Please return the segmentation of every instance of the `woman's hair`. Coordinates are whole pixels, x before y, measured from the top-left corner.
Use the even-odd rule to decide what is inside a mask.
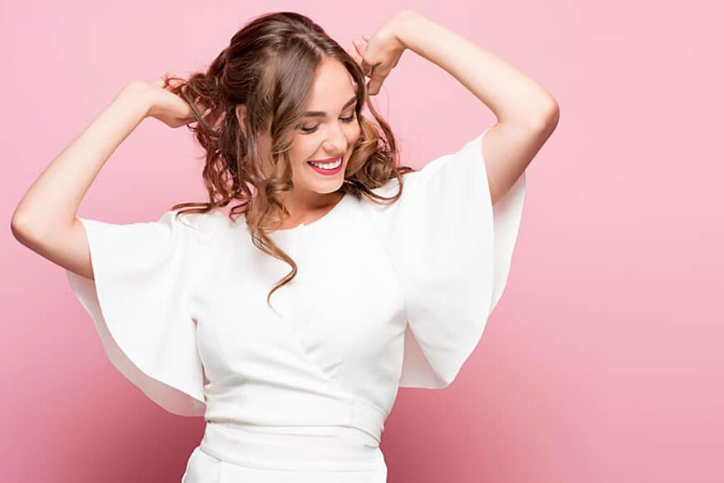
[[[172,209],[191,207],[178,213],[207,213],[238,200],[229,213],[233,222],[239,214],[244,214],[255,246],[264,252],[291,265],[292,271],[272,288],[267,297],[267,305],[272,293],[295,277],[298,265],[267,235],[272,221],[287,218],[289,214],[278,194],[292,189],[292,170],[288,152],[310,98],[317,68],[324,59],[335,59],[346,67],[357,86],[356,116],[361,130],[359,142],[353,148],[341,190],[359,199],[363,194],[377,203],[388,204],[396,202],[402,194],[403,175],[416,169],[398,165],[399,155],[391,128],[368,101],[367,105],[377,124],[363,117],[361,111],[368,98],[364,74],[357,62],[319,26],[307,17],[295,12],[277,12],[255,17],[233,36],[229,45],[216,58],[205,73],[196,72],[186,80],[176,77],[166,77],[166,88],[183,98],[190,106],[195,119],[188,127],[206,152],[203,178],[210,201],[178,203]],[[259,138],[268,129],[272,138],[271,159],[265,161],[273,167],[273,174],[265,176],[263,154],[259,148]],[[371,192],[393,178],[398,180],[400,188],[395,196],[387,198]],[[246,119],[237,119],[236,107],[242,103],[246,106]],[[240,123],[245,123],[246,133],[241,130]],[[172,78],[180,82],[170,85]]]

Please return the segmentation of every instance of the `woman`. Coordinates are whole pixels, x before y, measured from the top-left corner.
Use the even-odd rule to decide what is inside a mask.
[[[475,346],[505,286],[524,201],[525,169],[558,123],[558,105],[545,90],[489,52],[415,12],[403,10],[347,53],[307,17],[288,11],[259,16],[242,28],[205,72],[189,78],[130,83],[92,125],[51,163],[22,199],[13,218],[13,233],[23,244],[66,269],[72,289],[94,321],[112,364],[154,401],[174,414],[205,417],[205,437],[189,457],[184,483],[225,482],[386,482],[387,468],[378,444],[399,387],[442,388],[450,384]],[[203,173],[210,201],[176,205],[157,221],[121,225],[76,217],[79,202],[110,155],[145,117],[153,117],[175,128],[189,123],[207,154]],[[376,124],[362,116],[361,110],[408,48],[444,69],[493,110],[499,121],[453,153],[434,159],[418,171],[399,165],[391,129],[368,103]],[[219,209],[236,200],[228,216]]]

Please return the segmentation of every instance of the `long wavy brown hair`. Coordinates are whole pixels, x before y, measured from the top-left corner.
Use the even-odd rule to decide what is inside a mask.
[[[205,72],[193,73],[188,79],[165,77],[167,89],[182,97],[191,107],[195,120],[187,125],[205,151],[203,178],[209,197],[209,202],[187,202],[174,205],[171,210],[183,209],[177,214],[208,213],[236,201],[228,215],[233,222],[241,214],[245,215],[254,245],[265,253],[291,264],[292,270],[272,288],[267,297],[269,307],[272,293],[293,279],[297,272],[297,264],[268,235],[270,227],[291,215],[280,200],[279,193],[293,189],[291,164],[287,153],[309,101],[318,65],[325,59],[334,58],[346,67],[357,87],[356,116],[360,126],[360,138],[350,157],[341,190],[358,198],[365,196],[377,203],[388,204],[396,202],[402,194],[403,175],[416,170],[407,166],[398,166],[399,155],[391,129],[369,101],[364,73],[353,57],[309,18],[296,12],[285,11],[270,13],[255,17],[238,31]],[[395,196],[387,198],[371,192],[394,178],[398,180],[400,188]],[[272,141],[271,160],[265,160],[259,146],[260,134],[270,132]],[[237,119],[236,107],[241,104],[247,106],[245,119]],[[376,123],[360,114],[366,104]],[[271,175],[265,174],[262,168],[266,161],[274,167]],[[245,124],[246,134],[240,127]]]

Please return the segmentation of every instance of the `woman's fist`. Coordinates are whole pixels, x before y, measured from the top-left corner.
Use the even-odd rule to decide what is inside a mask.
[[[370,80],[367,85],[368,95],[376,95],[385,79],[397,64],[406,47],[398,35],[400,23],[408,12],[396,15],[385,23],[375,32],[371,35],[365,35],[361,38],[352,41],[357,52],[348,51],[360,66],[363,72]]]
[[[147,107],[147,117],[154,117],[170,127],[175,128],[188,124],[196,119],[190,107],[186,101],[169,90],[183,82],[183,80],[177,78],[168,72],[154,82],[136,81],[131,82],[124,90],[122,95],[131,95],[143,97]]]

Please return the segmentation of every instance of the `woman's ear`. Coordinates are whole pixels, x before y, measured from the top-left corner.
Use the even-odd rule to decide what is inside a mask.
[[[238,104],[235,109],[237,119],[241,130],[245,137],[247,137],[246,124],[246,106],[243,104]]]

